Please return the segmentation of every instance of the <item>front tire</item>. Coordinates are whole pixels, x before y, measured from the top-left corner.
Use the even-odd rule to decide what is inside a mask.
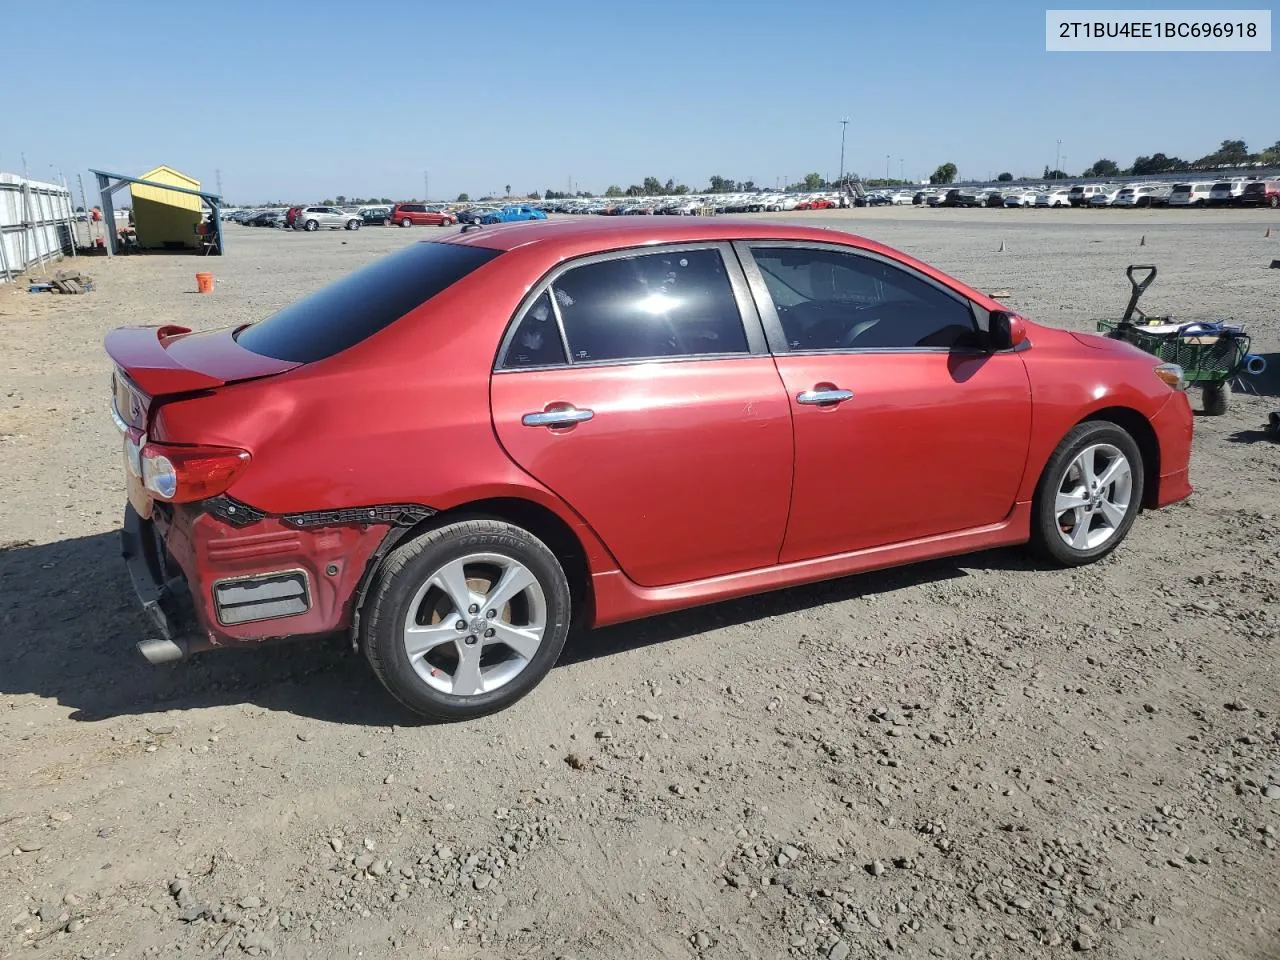
[[[348,221],[346,225],[346,229],[352,231],[360,229],[361,225],[361,221],[353,219]]]
[[[432,721],[467,720],[504,709],[531,691],[558,660],[570,627],[571,601],[567,580],[558,559],[543,542],[522,528],[493,518],[458,521],[430,532],[394,550],[385,561],[362,608],[361,643],[374,672],[391,694],[409,709]]]
[[[1128,533],[1139,510],[1143,498],[1144,474],[1141,452],[1131,435],[1119,426],[1108,421],[1088,421],[1074,427],[1061,442],[1046,465],[1033,500],[1031,547],[1043,558],[1061,566],[1072,567],[1094,562],[1113,551]]]

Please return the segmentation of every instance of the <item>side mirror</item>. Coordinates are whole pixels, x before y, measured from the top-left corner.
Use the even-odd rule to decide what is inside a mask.
[[[1021,317],[1006,311],[992,311],[989,316],[988,329],[988,345],[993,352],[1015,349],[1028,339],[1025,324]]]

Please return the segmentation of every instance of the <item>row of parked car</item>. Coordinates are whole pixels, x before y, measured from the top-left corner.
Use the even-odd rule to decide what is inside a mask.
[[[416,226],[451,226],[461,223],[497,223],[539,219],[546,219],[546,212],[524,204],[513,204],[500,207],[459,207],[438,203],[405,202],[392,205],[365,206],[354,210],[334,205],[316,205],[258,210],[236,210],[226,215],[225,219],[248,226],[285,228],[312,232],[322,229],[357,230],[366,225],[411,227]]]
[[[1280,180],[1239,177],[1217,181],[1128,183],[1016,185],[998,188],[969,187],[877,190],[858,196],[831,190],[804,194],[772,192],[621,198],[579,198],[498,206],[411,202],[350,208],[330,205],[295,206],[281,209],[240,210],[229,213],[225,219],[247,225],[305,230],[336,229],[356,230],[363,226],[451,226],[461,223],[493,224],[546,218],[549,212],[577,215],[702,215],[714,213],[751,213],[820,210],[853,206],[910,205],[936,207],[1105,207],[1266,206],[1280,209]]]
[[[1280,206],[1280,180],[1236,178],[1217,182],[1092,184],[1022,184],[996,188],[968,187],[876,190],[857,197],[832,191],[803,194],[768,192],[667,197],[646,197],[615,199],[573,199],[541,203],[542,210],[577,215],[693,215],[709,213],[746,213],[819,210],[852,206],[1013,207],[1057,208],[1084,207],[1238,206],[1253,205]]]

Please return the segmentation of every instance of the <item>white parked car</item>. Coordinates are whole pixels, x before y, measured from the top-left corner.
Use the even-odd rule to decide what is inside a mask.
[[[1151,184],[1127,186],[1121,189],[1112,202],[1112,206],[1123,207],[1148,207],[1164,202],[1168,198],[1170,190],[1168,185]]]
[[[1031,191],[1019,189],[1007,192],[1003,194],[1003,205],[1006,207],[1029,207],[1035,204],[1036,195]]]
[[[1089,204],[1093,197],[1110,189],[1116,189],[1105,184],[1092,184],[1082,185],[1078,184],[1071,187],[1069,191],[1070,206],[1084,206]]]
[[[1169,197],[1169,206],[1193,206],[1202,207],[1208,205],[1212,184],[1205,182],[1191,182],[1174,184]]]
[[[1056,188],[1036,194],[1035,201],[1035,207],[1070,207],[1070,191],[1066,188]]]
[[[1245,181],[1238,178],[1215,182],[1210,189],[1209,204],[1221,206],[1236,204],[1243,192]]]
[[[1111,206],[1113,202],[1119,193],[1121,188],[1114,186],[1107,186],[1090,196],[1088,202],[1088,206],[1093,207],[1104,207]]]

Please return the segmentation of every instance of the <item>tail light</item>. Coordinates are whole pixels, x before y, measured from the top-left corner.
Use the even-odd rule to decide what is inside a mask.
[[[147,441],[140,453],[141,476],[145,488],[158,498],[171,502],[193,502],[216,496],[226,491],[236,477],[250,461],[250,453],[236,448],[216,446],[179,446]]]

